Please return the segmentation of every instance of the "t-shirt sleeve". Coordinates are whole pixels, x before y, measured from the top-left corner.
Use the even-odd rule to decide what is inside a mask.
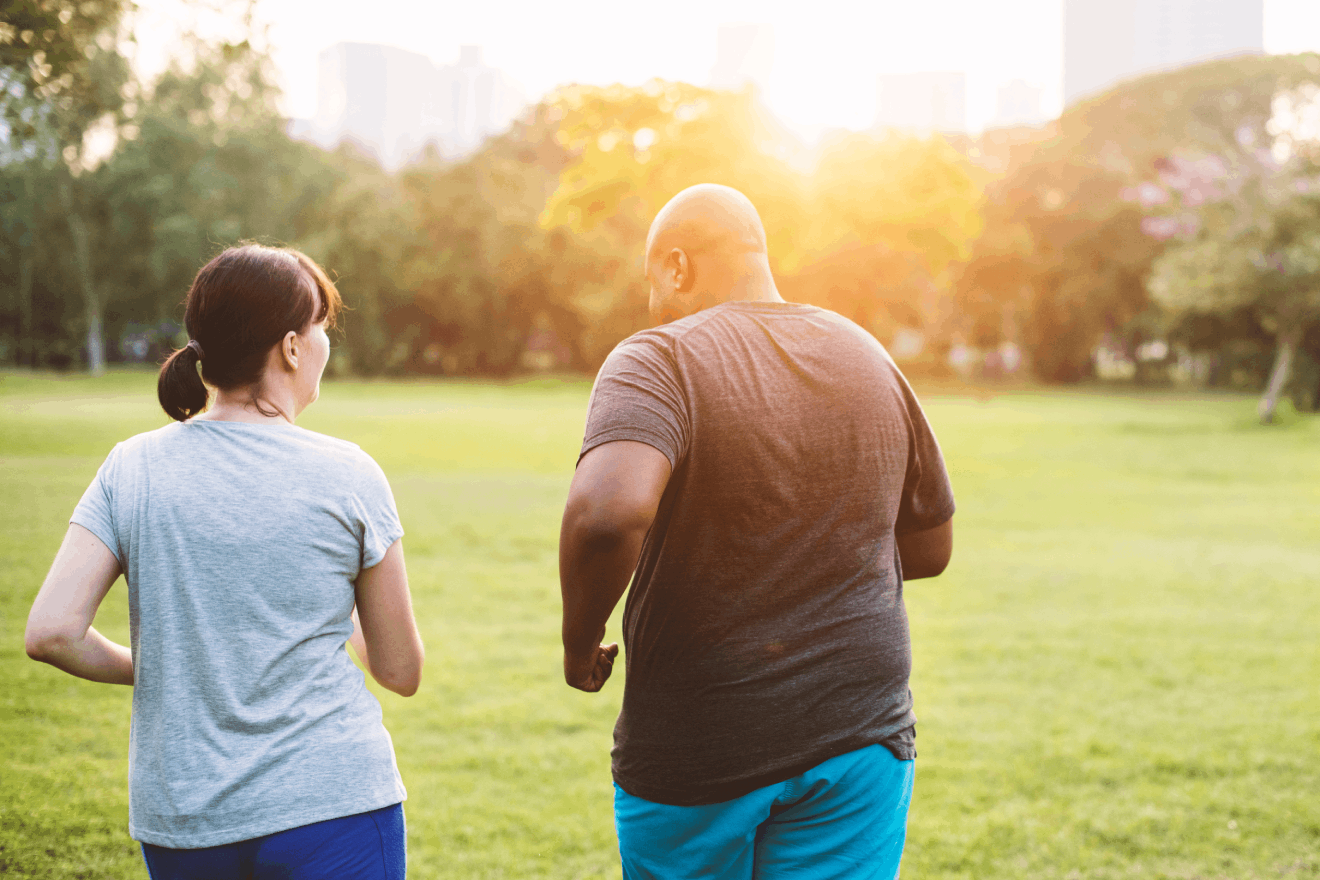
[[[895,531],[900,534],[931,529],[948,521],[954,514],[955,504],[951,485],[940,447],[919,403],[909,387],[903,382],[903,395],[907,414],[910,437],[909,459]]]
[[[98,469],[97,474],[77,505],[70,519],[71,524],[76,524],[91,531],[115,556],[122,568],[125,562],[115,526],[114,511],[114,478],[117,470],[121,446],[117,445]]]
[[[642,337],[628,340],[618,346],[609,356],[598,374],[589,403],[584,440],[578,460],[597,446],[613,441],[628,440],[645,443],[657,449],[667,457],[675,470],[688,451],[690,438],[690,420],[686,400],[672,354],[659,341]]]
[[[361,537],[361,569],[372,568],[380,563],[389,549],[404,533],[390,485],[383,471],[371,457],[362,452],[357,496],[359,524]]]

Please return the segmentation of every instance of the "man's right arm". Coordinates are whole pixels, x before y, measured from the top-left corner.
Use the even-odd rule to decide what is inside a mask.
[[[644,539],[652,524],[672,470],[667,456],[651,446],[638,441],[614,441],[597,446],[584,455],[575,472],[565,509],[560,537],[560,570],[563,611],[562,634],[566,683],[588,692],[598,691],[609,677],[618,646],[600,644],[608,618],[624,592],[637,565]]]
[[[896,535],[896,544],[900,559],[904,581],[937,576],[943,572],[950,561],[952,549],[952,518],[942,524],[930,529],[911,532]]]

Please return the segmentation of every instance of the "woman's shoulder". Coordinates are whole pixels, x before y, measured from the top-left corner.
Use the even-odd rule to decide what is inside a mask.
[[[163,443],[168,443],[180,434],[181,423],[173,421],[159,428],[137,434],[119,442],[112,449],[107,460],[113,460],[142,455],[154,446]]]
[[[371,457],[355,442],[295,426],[290,426],[289,435],[308,447],[324,455],[342,459],[346,463],[372,461]]]
[[[299,475],[311,478],[317,474],[334,473],[337,477],[330,484],[343,487],[354,493],[384,482],[381,467],[357,443],[288,424],[263,424],[195,419],[176,423],[129,438],[116,446],[109,458],[119,464],[136,462],[151,463],[170,461],[171,467],[194,468],[212,468],[218,465],[226,474],[236,468],[261,479],[279,479]]]
[[[289,433],[310,450],[324,457],[338,466],[354,471],[367,478],[374,478],[383,472],[376,461],[355,442],[294,426]]]

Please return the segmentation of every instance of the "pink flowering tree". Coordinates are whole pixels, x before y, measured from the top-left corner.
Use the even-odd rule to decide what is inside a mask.
[[[1273,422],[1280,394],[1285,390],[1305,329],[1320,320],[1320,84],[1305,81],[1275,93],[1266,117],[1242,120],[1231,141],[1196,150],[1176,151],[1156,163],[1157,177],[1126,190],[1123,197],[1149,211],[1141,225],[1145,234],[1168,243],[1148,276],[1147,287],[1153,300],[1173,314],[1222,314],[1249,309],[1276,340],[1274,364],[1258,409],[1263,423]]]

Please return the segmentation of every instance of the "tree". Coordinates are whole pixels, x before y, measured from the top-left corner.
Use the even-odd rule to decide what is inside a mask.
[[[35,347],[33,343],[33,304],[32,297],[36,258],[36,211],[40,201],[32,174],[17,163],[0,168],[0,177],[5,185],[0,191],[0,248],[3,252],[0,267],[4,267],[5,283],[14,293],[15,312],[13,333],[15,338],[14,359],[18,365],[35,366]]]
[[[382,170],[377,161],[357,152],[351,145],[343,145],[324,158],[309,154],[306,164],[323,163],[328,182],[318,201],[306,210],[309,221],[297,238],[297,245],[326,268],[334,279],[349,310],[339,319],[352,370],[363,375],[373,375],[403,366],[407,356],[395,357],[394,348],[403,335],[402,328],[393,327],[395,315],[411,306],[411,297],[400,282],[406,254],[415,249],[420,236],[397,180]]]
[[[581,343],[585,325],[574,305],[582,287],[599,276],[599,261],[585,254],[565,229],[542,229],[539,220],[567,159],[550,106],[544,103],[530,109],[503,134],[488,140],[478,152],[461,163],[447,164],[434,157],[399,174],[399,188],[414,236],[403,252],[399,273],[401,289],[411,292],[411,305],[397,347],[406,352],[412,369],[446,373],[507,373],[519,367],[530,339],[551,335],[573,366],[587,366]]]
[[[717,92],[685,84],[653,80],[641,88],[568,86],[547,99],[549,117],[568,156],[540,220],[544,230],[557,233],[563,253],[561,266],[572,266],[577,276],[573,294],[562,301],[580,318],[582,355],[588,364],[599,364],[618,341],[646,324],[647,289],[643,271],[644,241],[652,218],[666,202],[685,187],[702,182],[723,183],[743,191],[758,208],[765,222],[772,268],[777,272],[797,249],[802,229],[802,179],[782,161],[794,147],[788,137],[765,113],[751,92]]]
[[[889,340],[900,328],[929,329],[939,311],[935,304],[940,292],[920,258],[910,251],[896,249],[883,242],[868,244],[845,241],[777,282],[786,299],[827,308],[850,319],[882,340]]]
[[[117,49],[123,17],[130,4],[124,0],[91,0],[79,3],[44,2],[40,0],[6,0],[0,26],[0,108],[7,131],[6,160],[20,164],[25,193],[29,182],[44,172],[54,172],[56,183],[54,190],[65,217],[84,310],[88,367],[94,374],[103,370],[105,357],[102,324],[102,298],[92,266],[92,240],[86,220],[86,198],[79,178],[93,159],[89,154],[88,134],[96,125],[111,126],[122,103],[120,89],[128,77],[127,63]],[[19,254],[25,268],[20,272],[19,297],[21,305],[30,298],[34,239],[27,239]],[[18,204],[32,204],[26,195]],[[30,211],[24,223],[31,228]]]
[[[1275,361],[1258,409],[1262,422],[1271,422],[1309,325],[1320,322],[1320,161],[1320,83],[1304,82],[1278,91],[1272,98],[1270,115],[1255,125],[1242,124],[1232,145],[1221,145],[1222,152],[1198,156],[1176,155],[1161,162],[1159,184],[1151,184],[1149,200],[1166,206],[1165,214],[1149,217],[1145,227],[1153,236],[1171,239],[1174,243],[1156,263],[1150,279],[1151,295],[1174,313],[1231,314],[1249,310],[1276,339]]]
[[[200,263],[222,248],[247,240],[289,245],[319,228],[337,178],[329,157],[316,147],[290,140],[275,103],[277,97],[267,56],[250,41],[211,43],[196,40],[189,48],[189,62],[176,61],[127,115],[116,151],[86,181],[105,206],[96,223],[100,241],[98,270],[104,287],[119,307],[109,316],[121,326],[129,320],[166,329],[180,320],[180,305]],[[162,346],[177,344],[175,339],[160,339]]]
[[[1167,241],[1142,231],[1152,207],[1141,202],[1140,192],[1164,159],[1181,151],[1221,153],[1235,143],[1243,125],[1258,127],[1271,117],[1270,105],[1277,91],[1307,79],[1320,64],[1316,56],[1257,56],[1222,60],[1136,79],[1068,109],[1048,136],[986,192],[986,233],[974,248],[971,265],[959,285],[960,300],[988,311],[997,302],[1024,315],[1026,345],[1036,373],[1047,380],[1072,381],[1088,375],[1093,348],[1108,334],[1134,346],[1156,323],[1146,280]],[[995,265],[996,273],[980,276],[980,270]]]
[[[806,233],[800,238],[798,260],[804,262],[848,242],[867,246],[879,244],[914,255],[933,279],[943,275],[952,265],[967,258],[971,244],[982,231],[981,187],[968,160],[939,137],[923,140],[891,134],[880,138],[854,133],[827,140],[821,147],[822,157],[806,185],[809,190]]]
[[[805,182],[805,208],[796,219],[802,224],[795,248],[780,264],[783,291],[793,299],[820,305],[844,314],[886,341],[901,327],[922,329],[929,335],[945,335],[951,269],[966,258],[981,229],[982,188],[966,158],[939,137],[924,140],[893,135],[877,138],[864,134],[844,134],[823,143],[821,160]]]

